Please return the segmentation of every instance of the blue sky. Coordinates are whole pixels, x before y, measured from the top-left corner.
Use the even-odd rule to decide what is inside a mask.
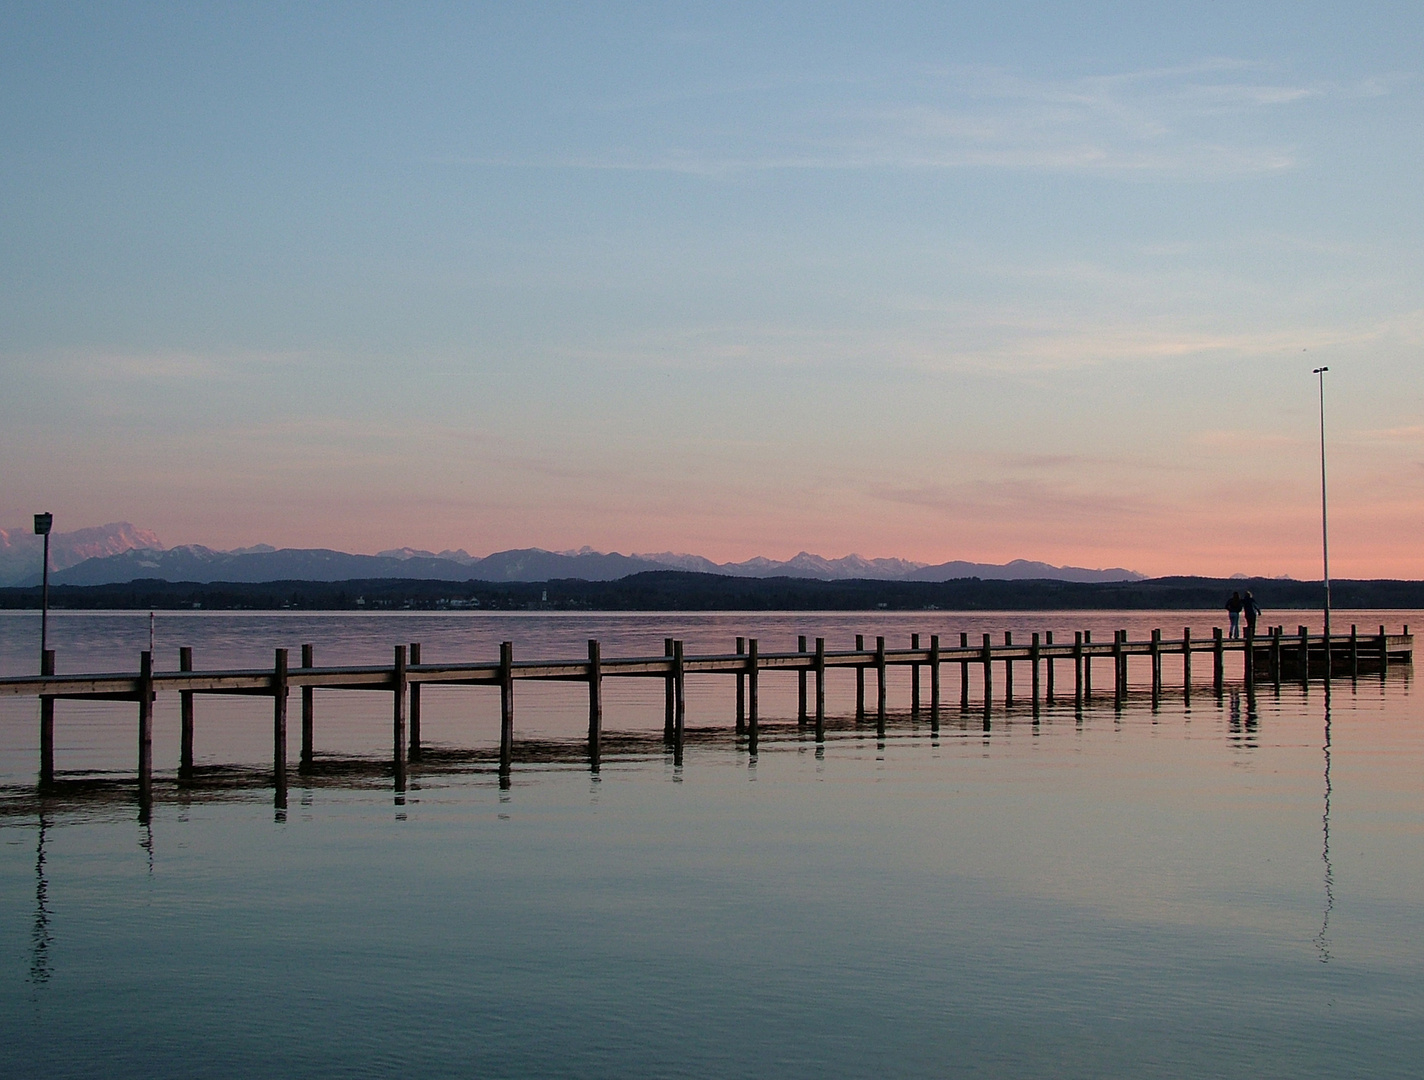
[[[1418,534],[1424,503],[1421,10],[1417,5],[613,5],[7,5],[0,12],[0,276],[2,523],[20,523],[43,503],[68,528],[127,518],[176,543],[495,549],[522,546],[694,551],[721,558],[818,552],[1132,566],[1150,572],[1318,573],[1315,365],[1328,363],[1336,572],[1424,577]]]

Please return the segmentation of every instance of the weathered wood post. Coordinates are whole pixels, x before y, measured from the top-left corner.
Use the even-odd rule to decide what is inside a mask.
[[[1126,630],[1119,630],[1114,632],[1113,649],[1114,671],[1114,702],[1116,708],[1121,709],[1123,705],[1126,692],[1126,658],[1124,650]]]
[[[590,754],[596,767],[599,758],[601,746],[602,712],[601,671],[601,647],[598,639],[588,639],[589,675],[589,704],[588,737]]]
[[[918,717],[921,711],[920,676],[920,669],[921,665],[917,662],[912,662],[911,667],[912,682],[911,693],[911,712],[913,717]],[[919,651],[920,646],[920,634],[911,634],[911,650]]]
[[[1083,632],[1078,630],[1075,634],[1073,651],[1075,678],[1075,708],[1081,710],[1084,699],[1084,684],[1085,664]]]
[[[807,671],[803,667],[797,670],[798,692],[798,724],[803,726],[807,723],[808,717],[807,686]],[[807,652],[807,639],[806,635],[799,635],[797,645],[797,651],[804,657]]]
[[[1031,702],[1034,716],[1038,717],[1040,704],[1040,636],[1039,632],[1033,632],[1031,637],[1030,650],[1031,678]]]
[[[1350,632],[1349,653],[1349,658],[1351,674],[1352,679],[1358,679],[1358,630],[1356,624],[1352,624]]]
[[[1308,628],[1304,625],[1298,625],[1299,644],[1298,649],[1300,660],[1302,685],[1308,684],[1309,676],[1309,649]]]
[[[1160,628],[1152,630],[1150,646],[1151,657],[1152,693],[1153,706],[1157,706],[1162,690],[1162,659],[1161,654],[1162,632]]]
[[[1083,641],[1085,648],[1083,660],[1083,697],[1085,701],[1091,701],[1092,695],[1092,662],[1093,658],[1090,648],[1092,641],[1091,631],[1083,631]]]
[[[501,695],[500,772],[503,786],[507,786],[512,763],[512,749],[514,718],[514,690],[512,648],[512,641],[503,641],[500,646],[500,667],[499,672]]]
[[[753,741],[758,737],[759,715],[759,695],[758,691],[759,677],[758,642],[757,638],[750,638],[747,643],[748,649],[747,671],[749,707],[748,726],[748,735]]]
[[[1046,658],[1046,701],[1051,707],[1055,702],[1055,668],[1054,657],[1051,653]],[[1053,645],[1053,630],[1045,631],[1045,643],[1050,649]]]
[[[886,720],[888,698],[887,689],[887,670],[885,640],[884,636],[878,636],[876,640],[876,656],[875,663],[877,675],[877,722],[879,729],[883,731]]]
[[[288,650],[278,647],[275,652],[272,686],[273,704],[274,804],[277,809],[285,809],[287,804],[287,760],[288,676]]]
[[[986,716],[992,704],[992,651],[991,636],[985,632],[982,643],[982,660],[984,684],[984,701]]]
[[[1005,707],[1011,707],[1013,703],[1013,660],[1006,655],[1005,660]],[[1005,630],[1004,637],[1004,643],[1006,647],[1012,647],[1012,633]]]
[[[863,664],[857,663],[856,668],[856,717],[858,721],[864,719],[865,711],[865,672]],[[855,637],[855,648],[858,653],[864,651],[864,636],[858,633]]]
[[[962,711],[967,711],[969,707],[969,660],[966,652],[961,652],[960,667],[960,706]],[[960,646],[961,650],[969,649],[967,632],[960,632]]]
[[[302,728],[301,735],[301,754],[299,762],[299,772],[307,772],[313,768],[314,760],[314,688],[308,684],[301,687]],[[301,662],[304,669],[314,668],[314,650],[312,644],[302,644],[301,649]]]
[[[940,714],[941,704],[941,698],[940,643],[938,635],[931,635],[930,642],[931,704],[931,721],[937,726]]]
[[[409,685],[407,669],[407,652],[405,646],[398,645],[394,647],[394,657],[392,683],[393,701],[393,761],[396,791],[403,791],[406,785],[407,750],[408,728],[407,698]]]
[[[1184,698],[1189,704],[1191,695],[1192,675],[1192,666],[1191,627],[1184,627],[1183,634],[1183,680]]]
[[[674,685],[675,677],[672,660],[674,649],[673,638],[665,638],[665,655],[668,659],[667,674],[664,679],[665,687],[665,717],[664,736],[670,738],[674,735],[675,723],[675,689]]]
[[[1221,627],[1213,627],[1213,683],[1215,692],[1218,696],[1223,692],[1224,676],[1224,645]]]
[[[1378,650],[1379,654],[1381,678],[1383,679],[1387,673],[1388,665],[1388,648],[1386,628],[1382,623],[1379,627],[1378,642]]]
[[[154,694],[152,655],[151,651],[142,651],[140,658],[140,669],[138,685],[139,718],[138,727],[138,786],[141,805],[146,808],[151,802],[152,790],[152,729]]]
[[[39,782],[42,787],[51,786],[54,781],[54,698],[50,696],[40,696],[40,761]],[[55,672],[55,650],[44,649],[41,656],[41,676],[53,676]]]
[[[674,736],[679,747],[684,737],[685,721],[685,678],[684,643],[680,638],[673,641],[673,673],[675,708],[675,725]]]
[[[1278,694],[1281,688],[1283,651],[1282,646],[1282,627],[1278,625],[1271,628],[1271,640],[1270,653],[1271,675],[1276,693]]]
[[[825,705],[825,641],[824,637],[817,637],[816,642],[815,667],[815,693],[816,737],[818,741],[822,741],[824,737]]]
[[[180,752],[179,775],[180,780],[189,780],[193,777],[194,759],[194,695],[192,691],[180,691]],[[185,646],[179,649],[179,671],[184,672],[193,672],[193,653],[191,647]]]
[[[739,670],[736,676],[736,732],[741,735],[745,730],[745,685],[746,679],[744,670]],[[736,654],[742,657],[745,653],[745,637],[736,637]]]
[[[408,689],[409,705],[409,760],[420,761],[422,741],[421,732],[420,685],[418,681],[410,680]],[[415,666],[421,664],[421,644],[416,642],[409,645],[409,666]]]
[[[1254,630],[1248,626],[1245,633],[1243,648],[1243,652],[1245,659],[1243,674],[1248,692],[1254,695],[1255,687],[1255,637]]]

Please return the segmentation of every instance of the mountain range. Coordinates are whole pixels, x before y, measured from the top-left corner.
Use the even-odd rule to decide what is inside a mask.
[[[521,582],[567,579],[607,581],[650,570],[676,569],[738,577],[787,577],[826,580],[870,579],[877,580],[939,581],[974,577],[990,580],[1047,580],[1093,582],[1142,580],[1143,575],[1122,568],[1090,569],[1022,560],[997,565],[954,560],[934,565],[900,559],[867,559],[854,554],[832,560],[803,551],[785,562],[761,557],[722,565],[700,556],[668,552],[640,554],[602,553],[589,548],[558,552],[534,548],[503,551],[479,558],[461,549],[434,552],[402,547],[364,556],[326,549],[275,548],[265,544],[223,552],[196,544],[165,548],[153,533],[123,522],[51,536],[51,581],[56,584],[97,585],[151,579],[205,583],[223,581],[247,583],[286,580],[327,581],[385,578],[464,581]],[[30,585],[39,583],[40,539],[27,530],[0,530],[0,585]]]

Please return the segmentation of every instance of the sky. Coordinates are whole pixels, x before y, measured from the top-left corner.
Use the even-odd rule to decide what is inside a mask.
[[[33,4],[10,1],[0,14],[0,526],[51,509],[59,531],[126,519],[174,544],[495,550],[517,547],[693,552],[720,560],[817,554],[1129,567],[1147,573],[1320,575],[1319,393],[1312,368],[1324,365],[1332,574],[1424,578],[1424,7],[1416,3],[974,4]]]

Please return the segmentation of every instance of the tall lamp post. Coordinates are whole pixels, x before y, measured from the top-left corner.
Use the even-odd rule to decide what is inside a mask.
[[[43,668],[44,658],[47,646],[48,577],[50,564],[49,541],[54,516],[47,512],[34,515],[34,533],[43,537],[42,607],[41,638],[41,663]]]
[[[1328,552],[1328,532],[1325,435],[1323,399],[1323,375],[1330,369],[1323,366],[1312,370],[1318,377],[1319,391],[1319,413],[1321,464],[1322,555],[1323,559],[1325,655],[1325,677],[1328,684],[1331,674],[1331,659],[1330,648],[1331,620],[1330,581]]]

